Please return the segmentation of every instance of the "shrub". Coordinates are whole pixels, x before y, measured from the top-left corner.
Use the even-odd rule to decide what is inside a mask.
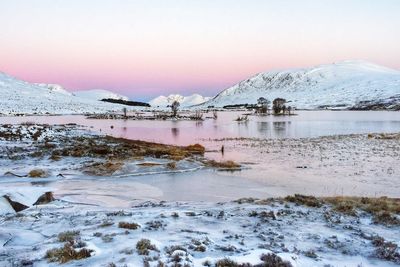
[[[61,242],[68,242],[72,243],[78,237],[80,233],[79,231],[64,231],[66,232],[59,233],[58,236],[58,241]]]
[[[141,227],[140,226],[140,225],[136,223],[120,222],[119,221],[118,227],[121,228],[126,229],[135,230]]]
[[[93,250],[83,248],[79,250],[75,250],[71,244],[70,243],[66,243],[63,247],[59,248],[55,248],[47,251],[45,257],[49,262],[55,262],[64,263],[68,262],[72,260],[78,260],[90,257]]]
[[[149,255],[150,251],[158,251],[158,250],[155,245],[151,244],[151,241],[148,239],[142,239],[137,242],[136,247],[137,250],[139,255]]]

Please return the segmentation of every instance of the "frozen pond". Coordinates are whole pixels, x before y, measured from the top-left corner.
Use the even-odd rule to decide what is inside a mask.
[[[235,122],[236,117],[246,112],[218,112],[218,120],[208,119],[202,122],[190,121],[171,121],[109,120],[87,119],[83,116],[74,115],[68,116],[40,116],[18,117],[0,117],[0,123],[11,123],[32,122],[54,124],[74,123],[93,127],[93,130],[100,131],[119,137],[165,143],[186,145],[202,141],[202,139],[236,138],[240,137],[249,138],[302,138],[334,135],[381,132],[400,132],[400,112],[374,111],[296,111],[297,116],[249,116],[249,122]],[[203,117],[213,116],[209,113]]]

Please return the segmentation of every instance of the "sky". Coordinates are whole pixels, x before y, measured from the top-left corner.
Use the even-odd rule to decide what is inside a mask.
[[[310,66],[354,59],[364,60],[400,70],[400,0],[83,0],[0,0],[0,71],[30,82],[57,83],[72,91],[98,88],[112,90],[138,100],[147,100],[155,96],[176,93],[187,95],[194,93],[211,96],[232,85],[257,73],[270,70]]]

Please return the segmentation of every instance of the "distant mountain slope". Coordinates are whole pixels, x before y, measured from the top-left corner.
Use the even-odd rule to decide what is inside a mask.
[[[392,99],[400,99],[400,72],[363,61],[344,61],[344,62],[307,68],[267,72],[258,74],[231,87],[221,92],[217,96],[203,104],[202,107],[212,106],[221,107],[226,105],[243,104],[252,104],[256,103],[259,97],[264,97],[271,101],[279,96],[292,102],[288,105],[303,109],[311,109],[329,107],[337,107],[346,108],[355,107],[361,103],[392,103],[383,106],[386,108],[393,108],[400,105]]]
[[[0,72],[0,113],[5,114],[69,114],[92,113],[100,113],[112,111],[118,111],[122,110],[123,105],[107,103],[95,100],[78,97],[67,91],[58,85],[36,84],[26,82],[15,78]]]
[[[190,96],[184,96],[177,94],[172,94],[168,96],[160,96],[156,98],[155,98],[149,102],[150,105],[155,108],[164,108],[172,104],[175,100],[179,102],[181,107],[188,107],[206,102],[211,98],[207,97],[204,97],[198,94],[194,94]]]
[[[110,91],[101,89],[92,89],[94,90],[78,91],[74,92],[74,95],[83,98],[94,100],[110,99],[123,100],[127,101],[130,99],[126,96],[120,95]]]

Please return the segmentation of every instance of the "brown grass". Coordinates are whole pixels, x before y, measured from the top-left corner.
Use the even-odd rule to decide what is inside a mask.
[[[242,166],[241,165],[231,160],[218,162],[214,160],[207,160],[209,161],[204,161],[204,164],[207,166],[215,168],[224,169],[238,169]]]
[[[148,167],[159,166],[163,164],[152,162],[142,162],[144,163],[139,163],[136,165],[143,167]]]
[[[293,195],[295,196],[288,196],[283,199],[289,202],[295,203],[298,205],[302,205],[310,207],[320,207],[322,206],[322,202],[320,200],[313,196],[309,196],[298,194]]]
[[[61,242],[68,242],[72,243],[80,234],[80,232],[78,231],[64,231],[66,232],[59,233],[58,236],[58,241]]]
[[[148,239],[142,239],[137,242],[136,247],[137,250],[139,255],[149,255],[150,251],[158,251],[157,247],[151,243],[152,242]]]
[[[190,145],[186,147],[186,150],[193,154],[198,154],[203,155],[205,152],[205,147],[199,144],[193,144],[195,145]]]
[[[345,214],[354,215],[356,214],[356,209],[358,209],[372,214],[374,218],[374,222],[387,225],[400,225],[400,220],[392,214],[400,214],[400,198],[391,198],[383,197],[377,198],[355,197],[328,197],[323,199],[324,201],[332,205],[334,210],[345,213]]]
[[[121,162],[117,162],[107,161],[105,162],[98,162],[85,166],[82,170],[85,174],[97,176],[111,175],[122,168],[125,165]]]
[[[45,258],[50,262],[55,262],[64,263],[68,262],[72,260],[78,260],[90,257],[93,250],[88,249],[84,248],[77,250],[73,248],[72,244],[68,243],[67,243],[63,246],[64,247],[51,249],[46,252]]]
[[[346,197],[340,196],[342,197],[326,197],[322,199],[335,207],[342,205],[349,205],[354,208],[358,208],[367,212],[371,213],[375,213],[385,211],[400,214],[400,198],[392,198],[382,197],[378,198],[356,197]]]
[[[140,225],[136,223],[120,222],[119,221],[118,227],[121,228],[126,229],[135,230],[141,227],[140,226]]]
[[[43,178],[48,177],[48,175],[47,171],[40,169],[35,169],[31,170],[28,174],[29,177],[34,178]]]

